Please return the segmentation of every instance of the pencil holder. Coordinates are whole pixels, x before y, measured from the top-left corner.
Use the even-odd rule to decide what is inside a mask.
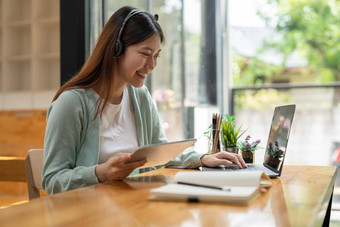
[[[209,154],[213,154],[221,151],[222,149],[223,151],[223,142],[221,143],[223,136],[221,130],[221,126],[217,127],[219,128],[212,128],[210,133],[209,140]]]

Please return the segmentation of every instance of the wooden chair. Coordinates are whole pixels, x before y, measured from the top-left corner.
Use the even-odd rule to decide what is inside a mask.
[[[42,190],[41,182],[42,182],[43,157],[43,149],[32,149],[27,152],[27,153],[25,161],[26,171],[27,184],[28,190],[29,200],[40,197],[40,190]]]

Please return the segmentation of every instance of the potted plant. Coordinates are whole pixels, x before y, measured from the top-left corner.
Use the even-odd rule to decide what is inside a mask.
[[[222,125],[221,123],[222,128],[222,132],[223,138],[222,142],[224,146],[226,151],[234,153],[238,153],[237,143],[239,138],[244,134],[246,130],[241,131],[241,126],[237,128],[236,125],[236,120],[235,116],[231,115],[225,114],[222,120]]]
[[[280,158],[282,158],[284,154],[284,152],[279,148],[279,144],[277,140],[276,142],[275,140],[274,145],[271,141],[269,144],[266,152],[269,154],[269,155],[266,161],[267,164],[276,169],[277,169],[280,163]]]
[[[238,144],[238,147],[241,152],[243,158],[246,163],[254,163],[254,151],[258,149],[259,148],[258,145],[261,141],[262,140],[258,140],[251,142],[250,141],[250,135],[248,135],[245,139],[244,141],[240,141]]]

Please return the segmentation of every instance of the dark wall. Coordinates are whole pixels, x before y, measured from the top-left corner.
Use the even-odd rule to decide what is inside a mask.
[[[85,8],[86,0],[60,0],[60,53],[60,57],[61,77],[61,85],[63,84],[78,72],[84,63],[85,57]]]

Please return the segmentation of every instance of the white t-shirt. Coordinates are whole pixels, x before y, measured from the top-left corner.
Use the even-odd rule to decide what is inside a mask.
[[[118,153],[130,153],[136,150],[138,146],[137,139],[136,131],[135,120],[134,116],[130,107],[130,101],[128,91],[125,86],[121,103],[117,105],[112,104],[108,104],[105,108],[103,113],[101,117],[100,138],[100,145],[99,164],[106,162],[109,158]],[[99,98],[98,94],[95,95]]]

